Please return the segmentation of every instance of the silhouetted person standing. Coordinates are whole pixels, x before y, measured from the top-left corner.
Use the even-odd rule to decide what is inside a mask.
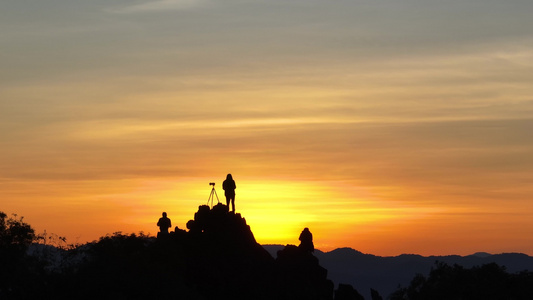
[[[223,188],[225,192],[226,200],[228,208],[229,209],[230,202],[231,200],[232,207],[232,211],[235,212],[235,193],[236,185],[234,180],[233,179],[231,174],[228,174],[225,181],[223,183]]]
[[[300,233],[299,239],[301,242],[299,246],[301,250],[310,252],[314,252],[314,249],[313,238],[312,234],[307,227]]]
[[[169,233],[168,229],[171,227],[171,220],[167,217],[167,213],[163,211],[162,216],[157,223],[157,226],[159,226],[160,230],[159,234],[158,232],[158,237],[164,235],[168,235]]]

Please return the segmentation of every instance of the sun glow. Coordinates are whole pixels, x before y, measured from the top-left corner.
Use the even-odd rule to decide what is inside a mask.
[[[309,227],[315,236],[315,242],[318,249],[331,250],[337,245],[349,242],[356,243],[365,240],[365,236],[378,235],[383,231],[390,232],[395,226],[408,228],[402,222],[411,219],[415,220],[436,213],[436,209],[407,206],[388,202],[374,196],[372,192],[359,187],[355,187],[344,184],[300,180],[260,180],[237,176],[236,203],[236,212],[242,214],[260,244],[299,244],[298,237],[303,228]],[[172,220],[173,225],[185,230],[187,221],[194,218],[194,214],[200,205],[212,205],[208,200],[210,193],[209,178],[189,178],[180,182],[172,180],[146,181],[138,183],[136,187],[124,193],[116,193],[104,197],[105,201],[128,211],[127,217],[120,220],[125,231],[136,232],[155,233],[157,229],[155,223],[162,211],[166,211]],[[221,187],[221,182],[216,182],[215,191],[218,198],[213,198],[213,204],[220,202],[225,204],[224,192]]]
[[[298,237],[303,228],[309,227],[314,236],[315,247],[324,251],[331,250],[343,245],[353,245],[360,251],[388,253],[397,249],[390,246],[391,235],[399,240],[393,246],[402,247],[400,240],[421,235],[431,237],[432,228],[419,229],[424,220],[440,218],[444,223],[446,216],[458,212],[440,210],[434,207],[417,206],[396,200],[406,196],[394,188],[384,187],[378,189],[366,187],[354,182],[318,181],[291,178],[273,179],[260,179],[236,173],[236,211],[246,219],[259,244],[299,244]],[[28,221],[47,225],[35,227],[38,232],[46,231],[69,237],[70,242],[87,242],[113,232],[156,234],[158,230],[156,223],[162,212],[167,212],[174,226],[185,229],[187,221],[192,219],[199,206],[207,204],[211,189],[209,182],[214,182],[219,201],[226,204],[222,186],[223,174],[219,180],[205,177],[170,178],[149,180],[143,179],[129,179],[111,182],[104,180],[81,182],[65,181],[61,183],[62,189],[57,190],[57,185],[43,182],[39,185],[40,189],[48,192],[46,197],[36,196],[36,201],[25,203],[35,209],[40,207],[48,211],[40,220],[31,215],[27,215]],[[82,221],[89,226],[65,226],[65,224],[81,224]],[[16,202],[19,196],[13,193],[11,199]],[[46,203],[54,203],[53,210]],[[89,203],[82,208],[78,203]],[[437,226],[443,225],[432,221]],[[214,204],[218,202],[215,197]]]

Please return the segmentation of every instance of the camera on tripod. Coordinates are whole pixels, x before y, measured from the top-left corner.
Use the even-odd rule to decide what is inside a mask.
[[[220,203],[218,196],[215,190],[215,184],[214,182],[210,182],[209,185],[212,186],[212,189],[209,197],[207,203],[208,206],[210,201],[211,203],[211,209],[213,206],[214,197],[218,198],[217,199],[217,202]]]

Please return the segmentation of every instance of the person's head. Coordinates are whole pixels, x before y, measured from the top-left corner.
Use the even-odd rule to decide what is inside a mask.
[[[231,174],[227,174],[227,178],[225,179],[232,180],[233,179]]]
[[[167,213],[165,212],[163,212],[162,215],[163,217],[167,217]]]

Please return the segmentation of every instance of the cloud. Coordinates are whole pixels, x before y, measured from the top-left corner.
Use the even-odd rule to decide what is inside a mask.
[[[185,10],[189,9],[194,8],[205,3],[205,0],[160,0],[158,1],[151,1],[138,4],[132,5],[116,8],[108,9],[108,12],[125,14],[134,13],[155,12],[159,12],[173,10]]]

